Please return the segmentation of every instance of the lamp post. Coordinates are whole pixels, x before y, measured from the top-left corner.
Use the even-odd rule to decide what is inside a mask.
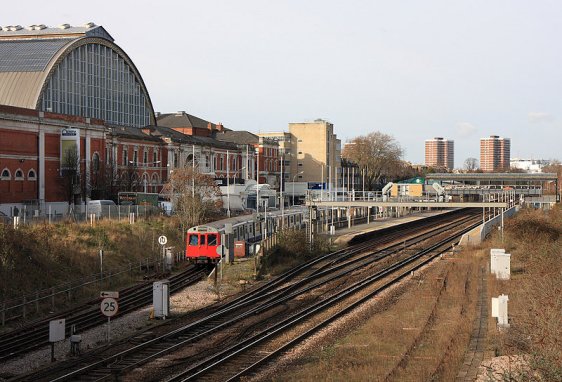
[[[301,171],[299,172],[293,176],[292,189],[293,187],[292,198],[292,202],[293,208],[295,204],[294,201],[295,196],[294,193],[294,188],[295,178],[299,175],[304,173],[304,171]]]
[[[227,176],[226,174],[227,182],[227,217],[231,218],[230,203],[230,186],[229,171],[230,165],[229,150],[227,150],[226,165],[227,163]]]
[[[281,228],[284,229],[284,209],[283,188],[283,181],[284,181],[283,177],[284,157],[284,153],[282,153],[281,156],[281,162],[280,189],[280,193],[281,213]]]
[[[256,174],[256,212],[259,214],[259,188],[259,140],[258,143],[258,147],[255,149],[257,161],[256,159],[256,165],[257,169]]]
[[[227,207],[228,205],[227,216],[230,217],[231,217],[230,203],[230,179],[228,175],[227,176]],[[234,178],[236,178],[236,175],[240,172],[246,168],[245,166],[238,170],[235,170],[234,174]]]

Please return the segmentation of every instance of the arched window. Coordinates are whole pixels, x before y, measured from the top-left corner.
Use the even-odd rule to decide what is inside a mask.
[[[23,170],[22,172],[22,170],[18,168],[15,173],[15,180],[24,180]]]
[[[10,171],[6,168],[5,167],[2,171],[0,178],[2,180],[9,180],[11,179],[11,175]]]
[[[29,181],[35,181],[36,179],[36,173],[34,169],[30,169],[28,172],[28,176],[27,176]]]
[[[159,183],[158,176],[155,172],[153,175],[152,173],[152,178],[151,182],[152,186],[152,192],[158,192],[158,185]]]
[[[95,152],[92,157],[92,168],[94,172],[98,172],[100,168],[100,158],[98,153],[96,152]]]
[[[186,167],[190,167],[193,166],[193,154],[189,154],[187,157],[186,162]]]

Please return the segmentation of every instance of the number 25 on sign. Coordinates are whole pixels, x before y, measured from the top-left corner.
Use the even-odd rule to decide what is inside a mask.
[[[107,317],[112,317],[116,315],[118,311],[118,303],[116,299],[112,298],[104,298],[101,302],[100,309],[103,315]]]

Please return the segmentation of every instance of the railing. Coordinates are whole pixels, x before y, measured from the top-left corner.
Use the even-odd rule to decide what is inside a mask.
[[[322,201],[326,202],[331,201],[345,202],[356,201],[389,202],[398,202],[423,201],[438,201],[438,196],[436,192],[425,192],[418,196],[403,195],[391,196],[383,195],[382,191],[340,191],[308,191],[307,196],[308,200],[314,201]]]
[[[158,215],[163,212],[160,208],[153,206],[125,205],[104,205],[100,207],[94,208],[84,205],[73,206],[63,213],[56,209],[49,206],[44,210],[40,210],[33,208],[28,208],[24,205],[20,210],[18,224],[53,223],[69,220],[76,222],[92,222],[101,220],[132,221]]]

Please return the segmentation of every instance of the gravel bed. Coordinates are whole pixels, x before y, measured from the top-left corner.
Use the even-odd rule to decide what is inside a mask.
[[[214,303],[217,297],[211,285],[206,281],[202,281],[187,287],[171,296],[170,301],[171,312],[172,316],[182,314]],[[150,317],[152,306],[148,305],[138,310],[111,320],[111,340],[114,341],[126,338],[156,323]],[[8,361],[0,365],[0,381],[5,381],[4,377],[19,375],[50,364],[51,350],[49,346],[42,348]],[[82,352],[98,348],[106,345],[107,326],[105,324],[78,334],[82,335],[82,342],[80,346]],[[66,340],[55,344],[55,359],[64,360],[70,357],[70,340]]]
[[[387,304],[392,304],[393,297],[400,295],[421,275],[426,274],[436,261],[424,266],[416,271],[416,279],[409,277],[402,280],[388,288],[367,302],[361,305],[350,313],[336,320],[282,355],[272,363],[267,366],[248,379],[248,381],[266,381],[275,378],[283,380],[283,373],[292,367],[302,358],[309,354],[317,351],[325,346],[329,346],[333,343],[335,339],[342,338],[361,325],[373,315],[380,311],[386,309]]]

